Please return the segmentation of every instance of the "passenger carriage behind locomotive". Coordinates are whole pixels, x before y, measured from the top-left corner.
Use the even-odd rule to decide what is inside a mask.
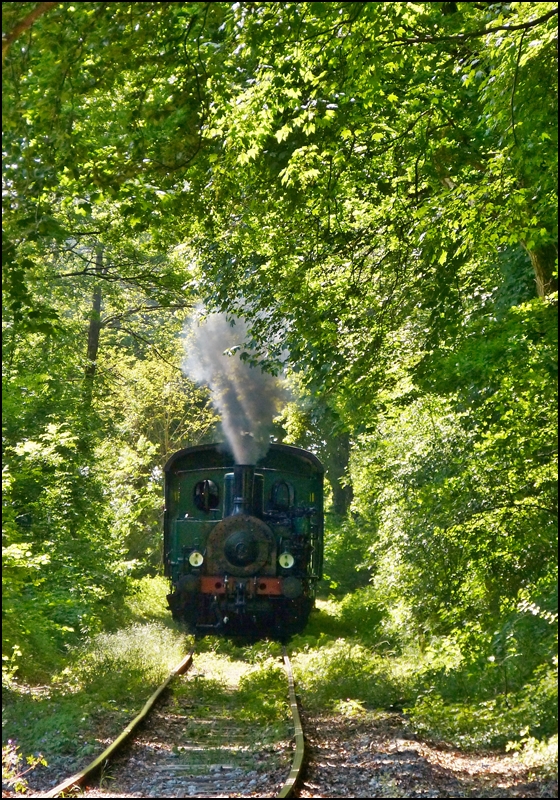
[[[254,465],[236,465],[224,446],[212,444],[188,448],[173,454],[165,468],[164,566],[173,587],[168,599],[174,617],[184,620],[191,630],[199,632],[228,631],[235,633],[286,636],[302,631],[314,604],[317,582],[321,578],[323,547],[323,469],[318,459],[309,452],[288,445],[272,444],[266,455]]]

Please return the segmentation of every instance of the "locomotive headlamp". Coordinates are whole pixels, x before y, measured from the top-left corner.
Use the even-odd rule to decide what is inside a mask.
[[[294,558],[291,553],[287,552],[283,552],[278,559],[279,564],[282,568],[287,569],[293,567],[294,563]]]
[[[189,556],[188,560],[191,566],[196,568],[201,566],[204,560],[203,555],[197,551],[193,551]]]

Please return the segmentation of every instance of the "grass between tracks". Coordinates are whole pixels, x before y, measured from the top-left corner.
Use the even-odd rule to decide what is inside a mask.
[[[118,631],[100,633],[68,652],[48,684],[38,685],[8,674],[3,676],[3,781],[10,790],[24,792],[45,774],[53,781],[55,773],[70,774],[97,756],[138,712],[150,694],[179,662],[194,642],[171,619],[165,608],[166,581],[158,579],[144,579],[130,600],[123,618],[130,623]],[[274,642],[243,647],[218,637],[209,637],[199,644],[194,679],[177,687],[177,691],[215,700],[220,697],[229,705],[232,719],[246,728],[248,723],[259,728],[260,743],[266,747],[289,735],[286,721],[289,717],[286,676],[275,658],[282,648]],[[240,665],[236,660],[251,664],[246,674],[237,674]],[[232,695],[233,684],[239,689]]]
[[[390,630],[365,588],[341,600],[319,601],[304,635],[292,638],[289,648],[302,701],[308,709],[357,716],[376,708],[405,711],[412,731],[425,738],[444,741],[464,749],[498,747],[516,749],[537,774],[549,775],[557,771],[557,738],[554,734],[557,688],[553,669],[542,670],[528,687],[505,692],[497,669],[495,684],[482,686],[475,665],[465,663],[460,647],[454,642],[434,642],[422,649],[413,644],[397,649],[392,643]],[[38,766],[35,775],[48,768],[68,774],[96,755],[137,712],[150,694],[186,652],[192,640],[170,621],[164,602],[166,583],[160,579],[144,579],[131,597],[123,621],[128,623],[120,630],[102,633],[68,653],[47,686],[35,686],[8,675],[4,687],[3,746],[3,776],[25,792],[27,776],[15,778],[43,756],[51,767]],[[197,645],[204,675],[188,688],[216,697],[230,687],[236,658],[254,665],[252,670],[240,680],[239,703],[234,712],[240,723],[260,722],[273,738],[281,735],[287,712],[285,678],[276,658],[282,653],[279,643],[263,641],[248,645],[218,637],[207,637]]]

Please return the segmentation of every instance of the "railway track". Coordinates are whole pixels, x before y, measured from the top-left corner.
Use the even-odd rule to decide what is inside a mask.
[[[204,674],[204,656],[199,657],[192,651],[170,674],[164,683],[154,692],[140,712],[106,750],[82,770],[42,795],[46,797],[66,796],[79,786],[88,785],[85,796],[224,797],[290,797],[298,781],[303,762],[304,740],[290,661],[285,651],[283,657],[286,685],[286,698],[291,714],[291,723],[274,721],[274,714],[266,713],[266,690],[263,700],[263,713],[251,719],[251,709],[244,709],[239,687],[252,673],[252,665],[236,662],[230,665],[236,674],[227,689],[219,680]],[[96,780],[100,789],[91,789]]]

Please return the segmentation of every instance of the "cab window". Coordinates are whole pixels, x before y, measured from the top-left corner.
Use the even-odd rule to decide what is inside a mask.
[[[271,498],[273,507],[277,510],[287,510],[294,504],[294,490],[292,485],[285,481],[277,481],[272,488],[272,496]]]
[[[206,512],[219,508],[219,493],[218,486],[212,481],[207,479],[197,482],[194,488],[194,496],[193,498],[195,506],[200,510]]]

